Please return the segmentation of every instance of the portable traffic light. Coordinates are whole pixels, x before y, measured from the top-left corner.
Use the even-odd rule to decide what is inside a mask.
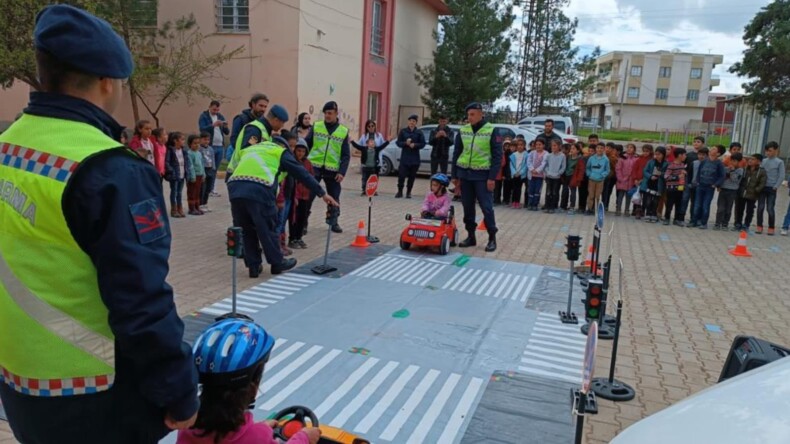
[[[602,307],[602,302],[604,295],[604,283],[602,279],[592,278],[588,280],[585,303],[585,318],[588,320],[594,320],[599,318]]]
[[[566,252],[566,256],[569,261],[574,262],[580,259],[580,243],[582,238],[580,236],[572,235],[567,235]]]
[[[242,233],[242,229],[239,227],[229,227],[226,234],[226,239],[227,255],[234,257],[243,257]]]

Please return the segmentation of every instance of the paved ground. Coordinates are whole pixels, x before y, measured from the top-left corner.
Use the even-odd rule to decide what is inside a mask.
[[[731,257],[726,250],[737,241],[737,234],[647,224],[627,218],[608,216],[607,224],[614,223],[613,253],[625,263],[625,315],[618,359],[618,377],[637,388],[637,399],[626,403],[600,402],[600,411],[586,426],[586,443],[606,443],[621,430],[638,420],[716,382],[732,338],[739,334],[753,335],[779,344],[790,345],[787,320],[790,316],[790,281],[781,277],[790,258],[790,239],[781,237],[749,236],[749,246],[754,256],[750,259]],[[174,235],[170,280],[176,291],[178,308],[183,315],[227,297],[230,292],[230,261],[224,254],[224,230],[231,223],[225,189],[221,186],[223,197],[212,200],[213,213],[171,222]],[[497,212],[500,230],[499,250],[487,255],[482,246],[464,252],[470,255],[566,268],[562,244],[567,233],[581,234],[586,242],[592,239],[593,218],[583,216],[553,215],[500,208]],[[373,231],[385,243],[395,246],[404,222],[403,213],[418,211],[420,199],[394,199],[395,178],[382,179],[380,196],[375,201]],[[332,250],[347,245],[353,238],[357,221],[367,216],[367,199],[359,196],[359,175],[354,173],[345,182],[341,223],[347,232],[333,237]],[[317,204],[309,235],[304,238],[311,248],[295,252],[300,261],[312,260],[322,255],[325,230],[320,209]],[[597,374],[606,375],[611,343],[601,341],[598,350]],[[249,279],[242,267],[238,275],[241,289],[250,287],[270,278],[268,270],[258,279]],[[787,190],[783,189],[777,205],[778,213],[782,216],[788,205]],[[5,423],[0,423],[0,443],[14,442]],[[418,197],[427,187],[427,181],[421,178],[417,183]],[[721,327],[721,332],[708,331],[705,324]]]

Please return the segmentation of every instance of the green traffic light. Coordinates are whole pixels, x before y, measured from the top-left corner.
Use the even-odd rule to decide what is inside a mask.
[[[592,308],[587,311],[588,317],[589,318],[597,318],[599,313],[598,309]]]

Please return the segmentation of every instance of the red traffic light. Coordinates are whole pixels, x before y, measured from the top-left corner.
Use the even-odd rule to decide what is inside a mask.
[[[601,287],[597,286],[590,286],[590,294],[594,296],[600,295],[602,290]]]

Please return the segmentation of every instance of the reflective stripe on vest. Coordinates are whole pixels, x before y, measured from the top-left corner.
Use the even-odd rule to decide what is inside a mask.
[[[106,390],[113,384],[115,359],[114,338],[108,323],[108,310],[101,300],[96,270],[90,258],[76,243],[66,222],[62,209],[63,193],[71,177],[82,161],[103,151],[120,148],[120,144],[89,124],[25,114],[0,136],[0,218],[3,222],[0,238],[0,378],[17,391],[38,396],[62,396]]]
[[[233,165],[233,174],[228,181],[234,181],[243,180],[261,183],[267,186],[271,186],[276,183],[277,177],[280,167],[280,159],[285,149],[273,142],[265,142],[249,146],[244,149],[239,151],[240,154],[237,160]]]
[[[339,171],[342,145],[348,134],[348,128],[342,125],[338,125],[334,132],[330,134],[327,129],[324,121],[319,121],[314,124],[313,131],[313,147],[309,153],[308,158],[314,167],[336,172]]]
[[[265,125],[259,120],[256,119],[249,123],[243,126],[241,131],[237,137],[235,144],[235,151],[240,151],[246,142],[243,139],[245,129],[249,126],[257,127],[260,131],[262,136],[262,140],[259,140],[258,143],[267,141],[271,141],[270,135],[266,129]]]
[[[463,145],[463,151],[460,155],[457,162],[457,166],[464,168],[475,170],[489,170],[491,166],[491,145],[490,141],[495,127],[489,123],[485,123],[475,134],[471,125],[464,125],[460,130],[461,137]]]

